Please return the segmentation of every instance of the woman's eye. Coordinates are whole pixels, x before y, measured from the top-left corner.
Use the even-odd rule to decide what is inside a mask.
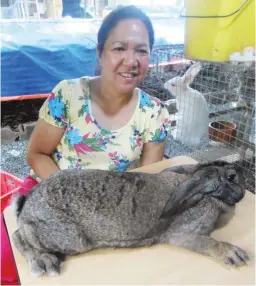
[[[124,51],[124,48],[122,47],[117,47],[113,49],[116,51]]]
[[[138,52],[142,54],[147,54],[148,53],[147,50],[141,49],[139,49]]]

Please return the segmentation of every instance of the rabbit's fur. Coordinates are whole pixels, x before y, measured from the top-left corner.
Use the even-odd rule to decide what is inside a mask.
[[[205,141],[208,137],[209,112],[208,108],[207,103],[203,95],[197,90],[193,89],[189,86],[193,81],[196,75],[198,74],[202,67],[200,62],[196,62],[198,63],[193,64],[182,77],[177,77],[173,78],[165,83],[164,87],[172,93],[176,98],[178,111],[177,116],[177,127],[172,133],[173,138],[189,146],[198,146],[204,138]]]
[[[19,195],[14,204],[16,209],[18,228],[13,235],[14,244],[29,263],[32,273],[38,275],[45,273],[49,275],[57,275],[60,271],[60,264],[65,256],[86,252],[93,249],[111,247],[134,247],[150,245],[161,243],[171,243],[212,257],[227,264],[234,265],[243,265],[248,258],[247,254],[241,249],[226,242],[219,242],[209,236],[214,229],[216,223],[220,216],[234,209],[234,205],[244,197],[244,191],[240,184],[240,173],[233,164],[220,161],[210,163],[174,167],[157,174],[151,174],[131,172],[121,173],[99,170],[80,170],[74,169],[59,171],[33,188],[27,197]]]

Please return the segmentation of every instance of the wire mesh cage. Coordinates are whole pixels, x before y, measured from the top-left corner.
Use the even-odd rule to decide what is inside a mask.
[[[220,159],[232,162],[239,161],[244,169],[246,187],[251,191],[255,192],[255,62],[249,62],[236,64],[229,62],[222,63],[202,61],[191,61],[183,56],[183,47],[179,45],[155,47],[152,54],[151,64],[147,76],[140,86],[147,93],[160,99],[165,103],[172,118],[172,126],[167,138],[165,148],[165,157],[171,157],[179,155],[188,155],[199,161]]]

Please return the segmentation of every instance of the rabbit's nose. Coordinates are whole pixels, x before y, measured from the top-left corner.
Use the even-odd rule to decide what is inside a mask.
[[[227,201],[229,203],[234,204],[238,202],[243,198],[245,193],[243,188],[241,186],[233,184],[231,186],[230,184],[226,182],[224,186],[225,192],[223,193],[224,197],[223,197],[225,201]]]
[[[238,203],[244,196],[245,194],[245,189],[242,187],[240,187],[236,189],[234,193],[235,193],[235,197],[236,197]]]
[[[167,89],[169,88],[169,83],[167,82],[165,83],[164,84],[164,88]]]

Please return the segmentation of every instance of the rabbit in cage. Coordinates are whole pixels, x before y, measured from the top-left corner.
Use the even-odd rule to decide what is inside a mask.
[[[199,62],[192,65],[182,77],[177,77],[173,78],[165,83],[164,86],[167,89],[176,97],[177,105],[178,110],[177,117],[176,129],[172,133],[173,138],[189,146],[197,146],[201,143],[203,139],[207,139],[208,137],[209,110],[208,109],[207,103],[203,95],[198,91],[193,89],[189,86],[193,81],[196,75],[198,74],[202,67],[200,62]]]
[[[73,255],[89,251],[93,249],[110,247],[125,248],[151,245],[161,243],[168,243],[187,248],[191,250],[211,257],[228,265],[237,266],[245,264],[248,259],[246,252],[238,247],[226,242],[219,242],[209,236],[215,228],[216,223],[222,215],[231,212],[244,195],[244,190],[241,185],[241,174],[237,166],[223,161],[216,161],[192,165],[184,165],[167,169],[157,174],[151,174],[131,172],[122,173],[100,170],[79,170],[71,169],[60,171],[46,179],[32,189],[28,196],[18,195],[14,201],[17,218],[18,228],[13,235],[14,244],[26,259],[34,275],[55,275],[60,273],[60,265],[65,256]]]

